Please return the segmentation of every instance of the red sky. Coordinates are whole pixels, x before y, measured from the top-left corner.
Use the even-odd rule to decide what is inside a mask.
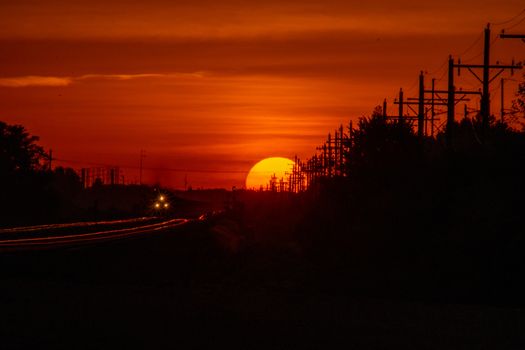
[[[505,27],[510,32],[525,32],[524,13],[512,22],[496,25],[520,14],[525,7],[523,0],[431,1],[305,1],[269,0],[262,2],[226,0],[188,1],[129,1],[1,0],[0,5],[0,120],[22,124],[39,136],[44,147],[53,149],[57,158],[76,162],[59,163],[77,168],[94,163],[122,165],[128,180],[136,180],[140,149],[146,149],[145,167],[155,169],[145,171],[146,182],[183,187],[185,174],[193,187],[221,187],[242,186],[247,172],[260,159],[271,156],[309,157],[328,132],[340,124],[368,113],[386,97],[391,103],[400,87],[415,97],[417,74],[422,70],[427,72],[426,79],[441,78],[440,87],[446,84],[444,64],[449,54],[461,55],[463,61],[479,62],[482,49],[481,33],[487,22],[493,23],[493,61],[525,60],[525,44],[517,40],[496,40],[497,33]],[[479,84],[465,72],[458,79],[458,87],[478,89]],[[493,113],[499,111],[498,80],[493,86]],[[509,102],[517,84],[509,80],[506,84]]]

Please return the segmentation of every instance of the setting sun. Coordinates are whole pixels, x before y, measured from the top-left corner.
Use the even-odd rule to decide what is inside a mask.
[[[278,179],[285,177],[286,173],[291,171],[295,162],[287,158],[279,157],[271,157],[262,160],[255,164],[251,169],[246,178],[246,189],[258,189],[262,187],[264,188],[268,185],[270,180],[273,175]]]

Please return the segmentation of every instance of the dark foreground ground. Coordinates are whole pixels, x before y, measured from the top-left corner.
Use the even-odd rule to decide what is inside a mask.
[[[168,348],[319,349],[334,348],[369,349],[521,349],[525,347],[525,313],[520,307],[455,304],[407,300],[403,298],[372,297],[335,288],[319,286],[312,277],[312,268],[298,262],[289,254],[234,253],[217,248],[216,227],[194,224],[177,231],[139,239],[115,242],[85,249],[32,253],[4,254],[0,256],[0,349],[79,349]]]

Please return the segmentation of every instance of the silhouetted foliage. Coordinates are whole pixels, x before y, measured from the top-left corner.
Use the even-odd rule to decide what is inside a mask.
[[[213,224],[209,231],[215,258],[233,274],[231,284],[252,286],[263,283],[266,288],[273,288],[276,283],[296,285],[297,290],[315,290],[395,297],[434,299],[442,301],[524,303],[525,285],[520,278],[525,271],[525,238],[522,228],[525,167],[525,134],[491,118],[488,130],[483,130],[479,117],[467,118],[455,123],[452,144],[445,143],[445,135],[439,134],[436,139],[417,137],[409,121],[386,121],[377,108],[372,116],[361,118],[354,133],[350,152],[346,156],[346,175],[326,179],[302,194],[240,192],[237,199],[243,205],[236,205],[220,221]],[[71,169],[56,168],[52,173],[36,166],[23,187],[12,186],[8,192],[14,206],[6,206],[0,215],[12,221],[18,216],[20,222],[45,218],[62,219],[68,208],[74,209],[72,198],[81,196],[93,219],[114,215],[124,215],[118,202],[132,203],[130,198],[145,198],[147,189],[136,185],[136,196],[128,188],[99,185],[82,191],[78,177]]]
[[[103,185],[101,179],[96,180],[92,189],[83,189],[81,180],[75,170],[59,166],[53,169],[49,169],[49,160],[42,147],[37,144],[38,137],[32,135],[21,125],[10,125],[0,121],[0,226],[21,225],[27,225],[39,223],[51,223],[69,221],[106,219],[145,215],[148,206],[147,201],[152,195],[153,191],[150,187],[116,186],[109,186]]]
[[[522,127],[525,128],[525,123],[523,122],[523,118],[525,118],[525,73],[523,76],[523,80],[519,83],[517,92],[516,93],[516,98],[517,99],[513,100],[512,106],[512,110],[513,114],[517,117]]]
[[[508,275],[507,271],[525,271],[525,261],[519,257],[518,250],[525,249],[525,240],[521,228],[525,190],[522,184],[525,173],[525,135],[490,117],[488,130],[483,130],[479,116],[464,119],[454,125],[452,143],[447,147],[443,133],[435,139],[418,139],[409,123],[386,121],[377,108],[371,117],[361,119],[354,133],[353,149],[347,155],[347,176],[343,179],[334,178],[323,182],[298,228],[298,236],[313,261],[324,267],[323,272],[334,271],[323,277],[325,283],[335,283],[334,288],[347,288],[365,290],[367,294],[388,290],[389,295],[395,294],[451,300],[483,298],[501,298],[506,287],[511,289],[514,302],[525,289],[525,284],[517,282],[517,275]]]
[[[63,210],[72,210],[71,200],[80,188],[80,181],[75,172],[71,169],[58,168],[53,171],[47,169],[47,157],[42,147],[36,143],[40,138],[30,134],[22,125],[11,125],[0,121],[0,190],[2,197],[0,204],[0,221],[2,225],[17,224],[29,224],[37,222],[61,220]]]
[[[44,149],[35,143],[40,139],[36,136],[30,135],[22,125],[10,125],[0,121],[0,174],[3,176],[12,176],[27,173],[34,171],[40,170],[41,166],[41,162],[44,156]]]
[[[357,128],[354,132],[353,141],[349,154],[346,155],[348,171],[349,174],[357,172],[361,173],[365,172],[371,175],[379,173],[387,169],[391,170],[405,166],[416,157],[419,150],[418,145],[419,141],[413,130],[412,126],[408,122],[401,120],[392,123],[387,121],[382,115],[380,108],[376,108],[371,117],[366,117],[360,118]]]

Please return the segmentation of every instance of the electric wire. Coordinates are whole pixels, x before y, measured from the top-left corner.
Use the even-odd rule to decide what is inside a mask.
[[[520,21],[513,25],[505,28],[505,30],[510,29],[512,29],[516,27],[525,21],[525,17],[523,17]]]
[[[492,23],[493,25],[498,26],[507,24],[512,22],[518,18],[523,14],[525,14],[525,8],[518,13],[518,14],[507,20],[502,21],[500,22]]]
[[[234,170],[203,169],[181,168],[153,167],[144,167],[143,165],[142,170],[163,171],[177,172],[198,173],[225,173],[240,174],[244,174],[248,171]],[[124,169],[140,169],[140,166],[126,165],[120,165],[104,163],[100,163],[85,161],[81,161],[66,159],[57,158],[52,160],[63,163],[79,164],[102,167],[118,167]]]
[[[437,79],[436,78],[436,82],[441,82],[445,76],[447,72],[447,70],[444,70],[441,76]]]
[[[458,54],[457,57],[462,56],[466,54],[476,46],[480,41],[483,37],[484,32],[481,32],[468,48],[463,51],[463,52]]]
[[[415,79],[413,83],[411,85],[405,92],[407,93],[412,92],[418,83],[419,82],[419,78]]]
[[[448,63],[448,59],[444,61],[438,68],[433,71],[429,73],[426,74],[430,75],[434,75],[439,72],[444,68],[445,68],[446,64]]]

